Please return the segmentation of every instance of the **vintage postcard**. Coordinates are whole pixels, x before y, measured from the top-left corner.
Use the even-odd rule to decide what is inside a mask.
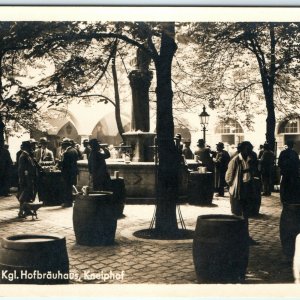
[[[252,296],[259,297],[300,296],[300,267],[300,190],[299,167],[300,141],[300,7],[199,7],[17,6],[2,6],[0,12],[0,270],[1,296],[63,296],[130,297],[138,296],[167,297],[215,297]]]

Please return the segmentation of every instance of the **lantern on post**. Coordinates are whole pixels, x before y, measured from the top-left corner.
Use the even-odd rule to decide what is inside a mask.
[[[204,104],[203,109],[203,111],[199,114],[200,122],[201,127],[202,125],[203,137],[204,142],[206,142],[206,133],[207,129],[206,128],[208,124],[209,118],[210,115],[206,112],[206,108]]]

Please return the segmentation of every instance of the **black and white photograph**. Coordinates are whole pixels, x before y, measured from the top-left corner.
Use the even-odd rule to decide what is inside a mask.
[[[26,288],[26,296],[37,287],[55,293],[57,287],[73,294],[80,288],[88,295],[101,296],[101,288],[108,294],[116,292],[112,284],[132,291],[118,296],[134,295],[145,287],[147,296],[153,296],[157,287],[165,289],[164,295],[182,296],[235,295],[235,289],[247,289],[250,296],[257,287],[262,296],[300,294],[300,82],[300,8],[175,7],[1,7],[0,21],[0,282],[2,293],[10,296],[18,292],[15,285]],[[289,287],[286,294],[277,290],[282,284]]]

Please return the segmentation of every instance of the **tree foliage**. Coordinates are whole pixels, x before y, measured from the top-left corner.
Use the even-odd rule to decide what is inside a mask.
[[[191,84],[201,91],[201,97],[210,104],[210,108],[218,108],[224,118],[233,117],[250,127],[254,116],[258,113],[263,113],[267,115],[266,128],[266,139],[272,146],[276,140],[274,136],[276,117],[276,113],[287,116],[299,108],[299,67],[299,23],[223,23],[192,23],[186,24],[186,34],[191,38],[186,38],[187,44],[196,43],[202,47],[194,47],[197,60],[192,61],[195,77]]]

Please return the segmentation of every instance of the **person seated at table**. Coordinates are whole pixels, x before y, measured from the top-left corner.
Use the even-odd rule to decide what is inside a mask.
[[[89,143],[91,147],[91,152],[88,159],[88,166],[92,181],[93,190],[99,191],[102,190],[109,190],[110,186],[110,177],[107,168],[105,160],[106,159],[110,157],[110,153],[107,147],[108,146],[100,146],[100,144],[97,139],[92,139]]]
[[[40,146],[40,148],[35,151],[35,158],[37,162],[41,164],[41,163],[46,162],[50,162],[54,163],[54,156],[52,151],[47,148],[47,144],[48,142],[46,138],[45,137],[41,137],[39,142]]]

